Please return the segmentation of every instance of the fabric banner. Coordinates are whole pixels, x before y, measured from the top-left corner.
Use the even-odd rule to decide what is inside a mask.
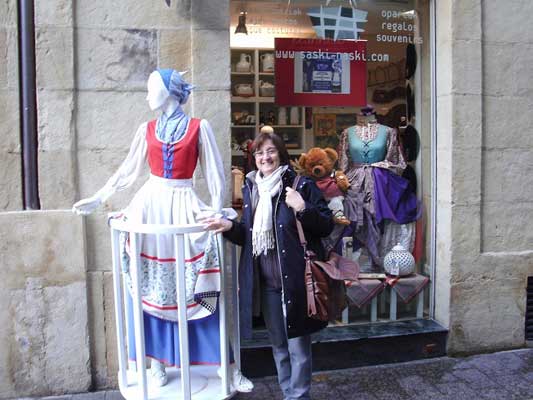
[[[275,38],[276,104],[282,106],[363,106],[367,105],[366,96],[367,89],[366,56],[366,41],[305,39]]]

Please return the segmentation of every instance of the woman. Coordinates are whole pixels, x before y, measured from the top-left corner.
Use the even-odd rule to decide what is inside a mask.
[[[241,222],[218,218],[212,218],[205,221],[208,229],[224,232],[224,236],[234,243],[243,246],[239,274],[240,318],[242,335],[248,339],[251,335],[253,294],[260,294],[261,308],[272,345],[273,354],[278,374],[278,380],[285,399],[309,399],[312,369],[311,362],[311,334],[325,327],[326,323],[307,317],[306,290],[304,280],[305,263],[303,250],[297,232],[295,217],[302,223],[309,249],[313,250],[321,260],[325,257],[320,238],[330,234],[334,225],[331,212],[321,193],[312,180],[302,177],[296,190],[291,189],[297,174],[289,167],[289,156],[281,138],[272,132],[262,132],[253,142],[252,149],[257,170],[247,174],[243,191],[243,214]]]

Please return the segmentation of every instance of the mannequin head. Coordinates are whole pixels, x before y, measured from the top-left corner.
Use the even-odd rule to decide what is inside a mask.
[[[148,102],[149,106],[152,111],[164,109],[168,99],[170,98],[170,94],[168,90],[165,86],[162,77],[156,70],[150,74],[147,84],[147,88],[148,92],[146,99]]]
[[[158,69],[150,74],[147,85],[148,93],[146,98],[152,110],[167,110],[171,108],[175,109],[179,105],[186,103],[193,88],[193,86],[184,81],[182,77],[183,73],[177,71],[172,69]]]

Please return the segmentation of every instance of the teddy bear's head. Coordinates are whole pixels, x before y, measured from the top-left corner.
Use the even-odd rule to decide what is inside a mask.
[[[305,174],[315,179],[320,179],[330,175],[338,158],[337,152],[331,148],[322,149],[322,148],[315,147],[310,149],[308,152],[301,155],[298,162]]]

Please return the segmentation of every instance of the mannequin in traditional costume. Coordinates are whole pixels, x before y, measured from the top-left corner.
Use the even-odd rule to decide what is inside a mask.
[[[339,145],[339,168],[345,171],[351,185],[345,197],[345,214],[352,223],[352,232],[356,245],[366,249],[374,267],[381,267],[384,255],[399,241],[408,249],[412,250],[414,243],[414,222],[419,216],[419,209],[416,195],[406,179],[400,176],[407,165],[400,150],[396,129],[377,123],[373,107],[365,107],[357,117],[357,124],[344,130]]]
[[[128,206],[117,217],[136,224],[194,224],[201,219],[221,213],[225,188],[224,170],[211,126],[207,121],[189,117],[181,108],[188,98],[193,86],[184,81],[180,72],[169,69],[159,69],[149,76],[147,101],[151,110],[161,112],[159,118],[140,125],[133,139],[129,153],[117,171],[96,194],[75,204],[72,210],[81,215],[89,214],[116,192],[131,186],[148,164],[151,176],[136,194]],[[180,366],[178,318],[176,299],[175,263],[176,257],[172,235],[141,235],[140,270],[146,353],[151,360],[151,380],[161,387],[167,383],[166,366]],[[185,235],[186,296],[189,338],[190,364],[220,364],[220,351],[218,297],[220,290],[220,259],[216,237],[209,231]],[[212,203],[209,207],[199,199],[193,190],[192,177],[198,161],[206,180]],[[233,366],[231,383],[238,391],[250,391],[254,386]],[[129,241],[123,237],[123,270],[131,288],[129,272]],[[132,360],[136,359],[134,338],[129,334],[128,357]],[[127,312],[132,316],[132,296],[127,296]],[[132,318],[127,318],[131,325],[127,332],[133,332]]]

